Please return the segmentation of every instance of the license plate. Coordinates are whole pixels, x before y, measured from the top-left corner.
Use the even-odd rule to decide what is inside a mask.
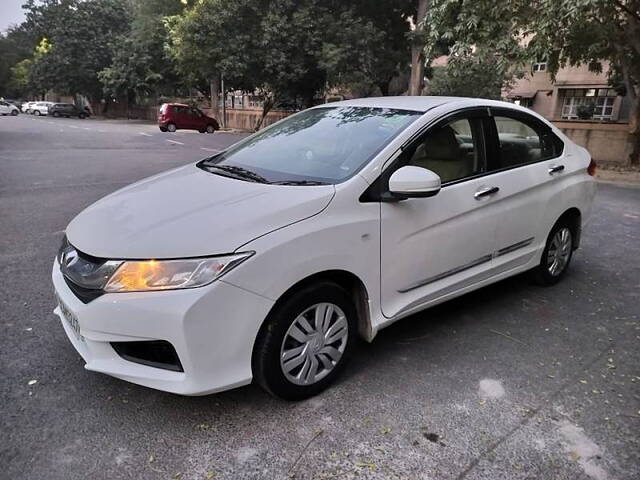
[[[71,328],[74,334],[79,341],[84,341],[84,337],[80,334],[80,328],[78,320],[74,313],[70,311],[68,307],[64,304],[60,298],[58,298],[59,307],[62,314],[64,318],[67,323]]]

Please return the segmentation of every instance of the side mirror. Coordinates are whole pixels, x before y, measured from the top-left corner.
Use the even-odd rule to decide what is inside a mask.
[[[389,180],[389,190],[392,195],[399,199],[403,199],[415,197],[430,197],[435,195],[441,190],[441,179],[437,174],[425,168],[414,166],[404,166],[395,171],[391,176]]]

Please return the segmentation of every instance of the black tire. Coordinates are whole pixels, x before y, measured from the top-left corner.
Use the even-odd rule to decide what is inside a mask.
[[[33,115],[38,116],[42,115],[41,114],[39,110],[34,110],[33,113]]]
[[[12,110],[11,115],[13,116],[17,116],[19,112],[17,111],[19,110]]]
[[[313,396],[325,389],[338,377],[351,355],[357,339],[357,313],[352,300],[348,292],[336,284],[328,281],[323,281],[305,286],[288,297],[275,307],[266,320],[260,331],[253,350],[252,368],[255,381],[267,391],[275,396],[288,400],[299,400]],[[311,307],[323,303],[330,303],[342,310],[346,318],[347,332],[342,355],[324,377],[309,385],[299,385],[289,380],[283,371],[280,360],[285,340],[291,341],[293,337],[286,337],[289,329],[300,315]],[[323,351],[319,350],[312,354],[318,362],[315,372],[321,372],[324,366],[317,360]],[[340,340],[329,345],[337,348]],[[330,359],[329,355],[324,355],[325,359]]]
[[[546,242],[539,265],[531,272],[534,282],[539,285],[546,286],[555,285],[563,278],[567,271],[572,258],[576,236],[575,227],[568,220],[560,219],[551,230]],[[568,232],[568,246],[563,243],[564,248],[558,249],[554,242],[557,236],[562,237],[563,232]],[[555,272],[553,268],[554,260],[559,257],[566,256],[565,260],[561,262]]]
[[[162,126],[159,127],[159,128],[161,132],[167,132],[167,128]]]
[[[61,115],[57,112],[54,112],[52,115],[52,116],[57,118],[58,117]]]
[[[172,132],[172,133],[176,131],[177,129],[176,125],[174,123],[171,123],[167,124],[166,128],[168,132]]]
[[[205,131],[207,132],[205,133],[213,134],[216,130],[214,125],[210,124],[208,126],[207,124]]]
[[[86,114],[82,113],[81,112],[78,116],[79,119],[84,119],[86,118]]]

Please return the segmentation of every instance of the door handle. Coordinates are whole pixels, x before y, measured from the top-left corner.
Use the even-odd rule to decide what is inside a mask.
[[[553,175],[553,174],[564,170],[564,165],[556,165],[558,166],[553,166],[548,169],[548,173],[551,175]]]
[[[498,192],[499,191],[499,187],[493,187],[485,188],[476,192],[474,195],[474,198],[479,199],[480,199],[484,197],[489,196]]]

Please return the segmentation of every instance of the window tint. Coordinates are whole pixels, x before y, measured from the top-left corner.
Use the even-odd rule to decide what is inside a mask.
[[[436,173],[440,176],[442,183],[450,182],[481,173],[483,169],[480,152],[482,130],[480,120],[459,119],[428,131],[416,144],[407,165],[412,165],[426,168]]]
[[[507,168],[542,160],[549,159],[559,155],[562,150],[562,142],[546,127],[532,123],[528,123],[505,116],[494,116],[498,136],[499,148],[499,162],[496,168]]]

